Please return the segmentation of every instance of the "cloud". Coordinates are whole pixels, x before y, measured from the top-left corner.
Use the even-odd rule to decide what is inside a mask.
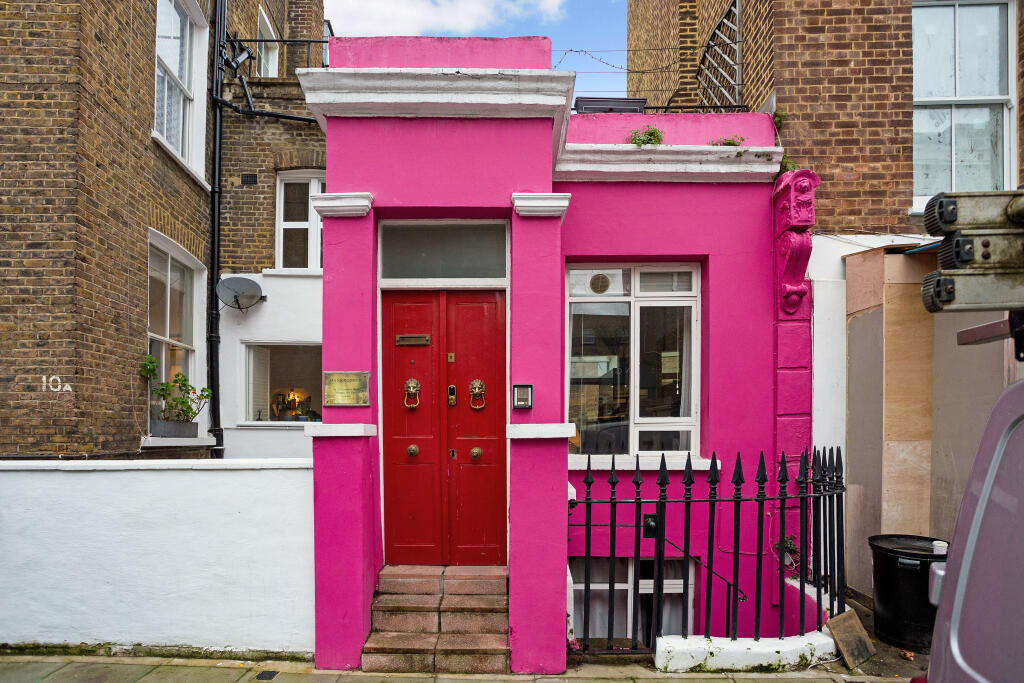
[[[331,21],[337,35],[348,36],[451,34],[462,35],[474,33],[500,24],[509,20],[536,16],[542,21],[555,21],[563,17],[565,0],[325,0],[325,17]]]

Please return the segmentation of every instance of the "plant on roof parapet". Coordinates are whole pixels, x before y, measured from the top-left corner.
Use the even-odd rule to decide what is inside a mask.
[[[742,146],[742,143],[746,140],[744,136],[733,135],[735,136],[722,137],[709,141],[709,145],[716,146]]]
[[[639,147],[646,145],[654,145],[661,144],[663,137],[663,133],[660,129],[648,124],[642,130],[636,129],[631,131],[630,142]]]

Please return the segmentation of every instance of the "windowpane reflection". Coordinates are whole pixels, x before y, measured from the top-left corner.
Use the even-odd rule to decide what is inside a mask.
[[[628,303],[575,303],[570,306],[572,327],[571,346],[569,411],[571,420],[577,425],[580,444],[570,443],[570,452],[597,454],[623,454],[628,452],[629,421],[629,359],[630,307]]]

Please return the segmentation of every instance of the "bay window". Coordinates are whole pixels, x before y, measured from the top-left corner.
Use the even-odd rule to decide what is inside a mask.
[[[989,191],[1013,188],[1013,119],[1010,115],[1014,95],[1009,31],[1013,25],[1013,3],[964,0],[955,2],[919,2],[913,6],[913,54],[914,208],[919,211],[930,196],[943,191]]]
[[[277,193],[276,267],[286,269],[310,269],[317,270],[322,268],[322,223],[318,213],[312,207],[309,195],[325,192],[324,172],[320,170],[305,171],[287,171],[279,174]]]
[[[672,466],[679,467],[688,453],[698,453],[699,405],[699,267],[690,266],[575,267],[568,270],[567,287],[569,307],[569,378],[568,419],[577,426],[577,436],[570,440],[570,466],[583,467],[589,454],[594,468],[608,468],[612,455],[620,456],[615,464],[624,468],[634,467],[633,455],[639,454],[642,468],[656,467],[663,452]]]

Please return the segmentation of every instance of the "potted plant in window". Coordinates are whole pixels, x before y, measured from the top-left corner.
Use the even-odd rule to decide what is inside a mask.
[[[159,418],[151,416],[150,423],[150,434],[155,437],[192,438],[198,436],[198,423],[193,421],[212,396],[212,391],[208,388],[198,389],[190,384],[187,375],[178,371],[170,382],[158,382],[151,388],[152,394],[163,403]],[[158,379],[158,361],[151,355],[146,355],[141,366],[140,374],[144,380],[151,383]]]

